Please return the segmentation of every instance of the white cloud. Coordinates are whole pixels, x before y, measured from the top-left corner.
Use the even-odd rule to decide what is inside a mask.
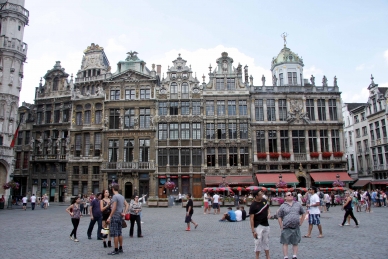
[[[387,62],[388,62],[388,50],[387,50],[384,52],[384,56]]]
[[[304,78],[310,78],[311,75],[314,75],[315,79],[316,77],[316,83],[320,81],[321,80],[317,80],[319,78],[324,76],[322,75],[324,75],[322,70],[318,68],[314,65],[310,66],[312,67],[306,68],[304,70]]]
[[[369,90],[366,88],[364,87],[360,90],[362,91],[351,90],[347,90],[343,91],[341,96],[344,102],[347,103],[366,103],[369,95]]]
[[[168,66],[173,66],[172,61],[176,59],[180,53],[182,58],[187,61],[187,65],[191,65],[192,71],[196,73],[198,80],[202,83],[202,75],[206,76],[205,82],[208,82],[209,64],[212,66],[212,72],[216,66],[216,60],[220,57],[222,52],[227,52],[229,57],[233,58],[233,66],[237,67],[239,63],[243,66],[248,65],[249,76],[250,75],[254,76],[254,84],[257,85],[261,84],[261,78],[263,74],[266,78],[267,85],[271,83],[271,71],[255,63],[255,60],[235,48],[226,47],[222,45],[215,46],[217,47],[206,49],[199,49],[192,51],[181,49],[178,50],[174,49],[164,54],[164,57],[156,60],[148,61],[147,64],[150,68],[152,64],[158,64],[162,65],[162,73],[166,73]]]

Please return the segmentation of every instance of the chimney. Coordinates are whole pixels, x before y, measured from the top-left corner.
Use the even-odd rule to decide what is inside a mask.
[[[161,76],[161,65],[157,65],[157,76],[158,74],[160,78]]]

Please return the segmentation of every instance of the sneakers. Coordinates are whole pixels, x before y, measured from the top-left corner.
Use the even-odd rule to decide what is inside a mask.
[[[111,252],[107,254],[109,255],[118,255],[119,253],[119,251],[114,250]]]
[[[119,249],[118,251],[119,253],[123,253],[123,249]]]
[[[184,231],[190,231],[190,228],[188,228]]]
[[[88,236],[88,239],[92,239],[91,236]]]
[[[350,226],[350,224],[348,223],[343,224],[346,226]]]
[[[78,239],[74,239],[74,242],[79,242],[79,240]]]
[[[73,242],[74,240],[74,239],[71,235],[70,238]]]

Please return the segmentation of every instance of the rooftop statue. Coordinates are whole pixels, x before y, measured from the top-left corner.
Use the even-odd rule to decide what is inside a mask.
[[[312,74],[310,80],[312,85],[315,86],[315,78]]]
[[[327,86],[327,81],[328,81],[325,75],[324,75],[322,80],[322,84],[323,86]]]

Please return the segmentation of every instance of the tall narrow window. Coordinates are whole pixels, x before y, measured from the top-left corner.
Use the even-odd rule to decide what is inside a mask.
[[[316,130],[308,130],[309,140],[309,148],[310,152],[318,152],[317,139],[317,134]]]
[[[20,169],[21,165],[21,157],[22,153],[20,152],[16,152],[16,158],[15,165],[15,169]]]
[[[199,102],[192,102],[192,115],[200,115],[201,111],[201,103]]]
[[[319,99],[317,100],[318,116],[318,120],[321,121],[325,121],[326,119],[326,112],[325,103],[325,99]]]
[[[370,126],[370,132],[371,140],[375,140],[374,128],[374,124],[372,123],[368,125]]]
[[[385,119],[383,119],[382,121],[381,119],[382,130],[382,134],[383,138],[387,138],[386,125]],[[388,160],[387,161],[388,163]]]
[[[120,110],[118,109],[110,109],[109,125],[109,129],[119,129],[120,114]]]
[[[23,155],[23,168],[26,169],[29,167],[29,152],[24,152]]]
[[[126,129],[130,129],[134,128],[135,120],[135,109],[133,108],[129,108],[131,109],[125,109],[124,114],[124,128]]]
[[[53,81],[53,91],[58,91],[59,79],[58,77],[55,77]]]
[[[173,82],[172,84],[171,82],[170,89],[170,94],[171,98],[177,98],[178,91],[178,87],[177,83]]]
[[[214,116],[214,101],[206,101],[206,115],[210,116]]]
[[[148,162],[149,160],[150,144],[150,140],[148,139],[140,139],[139,141],[140,145],[139,150],[139,161],[142,162]]]
[[[82,150],[81,142],[81,138],[82,138],[81,134],[76,134],[75,137],[75,156],[78,157],[81,155],[81,148]]]
[[[181,115],[189,115],[189,102],[181,102]]]
[[[320,140],[321,148],[321,152],[328,152],[329,150],[328,133],[328,131],[326,130],[320,130]]]
[[[167,102],[159,102],[159,116],[166,116],[167,114]]]
[[[207,166],[210,167],[214,167],[215,165],[215,148],[207,148]]]
[[[140,128],[150,128],[150,108],[140,108]]]
[[[339,152],[340,150],[340,143],[339,134],[339,130],[331,130],[332,146],[333,153],[334,152]]]
[[[95,133],[94,136],[94,156],[100,156],[101,152],[101,133]]]
[[[213,123],[207,123],[206,126],[206,139],[215,139],[215,128]]]
[[[84,152],[83,152],[85,157],[88,157],[89,156],[90,148],[90,133],[85,133],[84,136]]]
[[[84,124],[86,125],[90,125],[91,123],[91,110],[85,110],[84,113]]]
[[[132,162],[134,158],[134,140],[132,139],[124,139],[124,153],[123,151],[124,159],[123,157],[124,162]]]
[[[136,95],[136,91],[133,89],[126,89],[125,92],[125,99],[128,100],[134,100]]]
[[[178,102],[170,102],[170,115],[178,115]]]
[[[193,148],[192,151],[192,162],[193,166],[200,166],[202,163],[202,150],[199,148]]]
[[[167,123],[160,123],[158,126],[158,135],[159,140],[166,140],[167,138]]]
[[[350,131],[348,132],[349,136],[349,146],[352,146],[353,144],[352,132]]]
[[[190,139],[190,124],[188,123],[181,123],[181,139]]]
[[[118,161],[118,157],[119,153],[118,150],[119,144],[119,140],[115,139],[111,140],[109,140],[108,153],[108,161],[111,162],[116,162]]]
[[[293,151],[295,153],[306,153],[305,144],[305,131],[303,130],[293,130],[292,133]]]
[[[279,116],[279,120],[282,121],[286,121],[287,119],[287,108],[286,99],[279,99],[278,102]]]
[[[314,104],[314,100],[312,99],[306,99],[306,106],[307,114],[309,118],[311,121],[315,121],[315,117]]]
[[[78,111],[77,113],[76,111],[76,124],[77,126],[82,125],[82,112]]]
[[[225,101],[221,100],[223,101],[217,101],[217,115],[220,116],[224,116],[225,114]]]
[[[218,123],[217,126],[217,139],[226,139],[226,127],[225,123]]]
[[[277,134],[276,130],[269,130],[268,133],[268,142],[269,152],[277,152]]]
[[[233,78],[228,78],[227,81],[227,89],[230,90],[235,90],[235,79]]]
[[[224,79],[222,78],[217,78],[216,81],[216,90],[224,90]]]
[[[193,123],[192,126],[192,137],[193,141],[195,139],[201,139],[201,124],[199,123]]]
[[[168,153],[167,149],[158,149],[158,165],[161,166],[166,166],[168,163]]]
[[[170,123],[169,136],[171,140],[175,140],[179,138],[179,134],[178,123]]]
[[[283,73],[280,73],[279,76],[279,80],[280,86],[283,86],[284,84]]]
[[[218,148],[218,165],[221,166],[226,166],[227,164],[227,155],[226,148]]]
[[[239,115],[245,115],[249,114],[247,112],[247,101],[243,100],[240,100],[239,103]]]
[[[237,139],[237,124],[235,123],[229,123],[228,126],[229,139]]]
[[[181,151],[181,156],[180,154],[181,160],[181,165],[184,166],[189,166],[191,163],[190,149],[188,148],[183,148],[179,151]]]
[[[150,99],[150,89],[141,89],[140,92],[140,99]]]
[[[248,124],[246,123],[240,123],[239,126],[240,139],[248,139]]]
[[[267,99],[267,120],[270,121],[276,121],[275,103],[275,100],[273,99]]]
[[[261,130],[257,131],[256,130],[256,135],[257,151],[258,153],[262,153],[266,152],[265,147],[265,131]]]
[[[120,100],[120,90],[111,90],[110,93],[110,100]]]
[[[228,115],[232,115],[232,116],[236,115],[236,101],[232,100],[229,100],[228,103]]]
[[[179,164],[179,149],[175,148],[171,148],[170,150],[169,148],[169,165],[172,166],[178,166]]]
[[[328,100],[329,110],[330,120],[335,121],[338,119],[337,116],[337,110],[336,103],[336,99],[330,99]]]
[[[54,113],[54,123],[59,123],[60,119],[60,110],[55,110]]]
[[[380,139],[381,138],[380,131],[380,125],[378,120],[377,122],[376,120],[375,125],[376,139]]]
[[[237,166],[238,164],[238,156],[237,147],[230,147],[229,150],[229,165],[232,166]]]
[[[241,166],[248,166],[249,164],[249,148],[247,147],[241,147],[240,150],[240,162]]]
[[[288,130],[280,130],[280,136],[281,148],[281,152],[289,152],[289,141]]]
[[[255,117],[256,121],[264,121],[264,112],[263,101],[262,99],[259,99],[255,100]]]
[[[184,82],[185,83],[182,83],[181,91],[182,95],[182,98],[189,98],[189,87],[188,83]]]

